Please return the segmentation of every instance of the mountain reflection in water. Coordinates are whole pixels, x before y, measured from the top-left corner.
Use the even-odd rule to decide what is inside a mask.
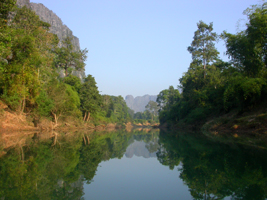
[[[155,145],[159,146],[158,145],[157,141],[156,144],[151,142],[147,143],[146,143],[143,141],[134,141],[133,143],[128,146],[126,150],[125,155],[128,158],[132,158],[133,156],[134,155],[140,157],[140,156],[145,158],[156,157],[157,157],[156,155],[157,149],[156,149],[152,152],[150,152],[148,148],[151,146],[149,145]]]
[[[210,139],[200,133],[196,134],[169,132],[165,131],[153,130],[127,132],[121,131],[106,133],[50,133],[46,135],[42,133],[36,133],[27,138],[11,137],[0,138],[6,142],[0,145],[0,199],[108,199],[237,199],[267,199],[267,149],[216,139]]]

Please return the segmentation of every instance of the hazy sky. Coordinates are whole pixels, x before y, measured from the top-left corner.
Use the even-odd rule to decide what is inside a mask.
[[[63,23],[67,25],[80,40],[81,49],[87,48],[89,50],[86,65],[85,72],[94,76],[101,94],[120,95],[124,97],[128,94],[135,96],[142,96],[146,94],[157,95],[161,90],[166,89],[172,84],[175,88],[179,83],[179,79],[188,68],[191,61],[191,56],[187,50],[192,41],[194,33],[197,28],[197,23],[201,20],[207,23],[213,22],[215,32],[220,33],[225,30],[231,33],[235,33],[239,30],[243,30],[246,18],[242,13],[245,9],[251,5],[260,3],[262,1],[254,0],[74,0],[31,0],[31,2],[39,3],[43,4],[55,13],[62,19]],[[223,41],[216,45],[224,60],[228,58],[224,54],[225,50]]]

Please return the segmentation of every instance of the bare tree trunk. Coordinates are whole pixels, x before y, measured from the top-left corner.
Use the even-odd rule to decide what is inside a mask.
[[[89,138],[90,137],[86,136],[88,144],[89,146],[90,142]]]
[[[25,95],[24,95],[21,105],[21,113],[23,113],[25,106]]]
[[[60,117],[60,113],[58,116],[54,113],[52,111],[53,118],[54,117],[55,122],[55,126],[54,129],[58,124],[58,118]]]
[[[55,131],[54,133],[55,137],[54,135],[54,141],[52,146],[55,146],[56,145],[58,140],[57,141],[58,135]]]
[[[86,121],[88,122],[90,118],[90,112],[88,112],[87,120]]]
[[[86,145],[85,135],[84,137],[83,135],[84,144]]]
[[[83,121],[86,121],[87,113],[85,112],[84,116]]]

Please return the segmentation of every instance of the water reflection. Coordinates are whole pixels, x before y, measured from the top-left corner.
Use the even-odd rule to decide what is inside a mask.
[[[178,134],[174,133],[176,139],[168,133],[161,131],[159,143],[164,147],[164,151],[159,151],[158,156],[159,160],[162,164],[167,165],[172,169],[181,161],[183,166],[179,169],[180,173],[180,177],[189,188],[191,194],[194,199],[223,199],[224,197],[231,196],[231,199],[267,199],[267,154],[266,150],[234,143],[226,143],[214,142],[200,134],[195,135],[182,133]]]
[[[137,136],[132,137],[135,139],[134,142],[129,145],[126,150],[125,155],[128,158],[132,158],[134,155],[140,157],[146,158],[157,157],[156,152],[157,152],[159,147],[158,140],[158,135],[151,135],[153,134],[149,135],[148,136],[151,136],[151,138],[147,138],[147,136],[148,135],[141,136],[141,138],[139,134],[138,138],[139,136],[138,140],[136,140]]]
[[[27,138],[21,138],[7,147],[8,141],[0,146],[0,199],[81,199],[86,198],[85,184],[93,184],[94,179],[101,174],[96,174],[101,162],[114,160],[118,173],[124,171],[118,166],[126,166],[122,163],[129,162],[136,157],[144,158],[153,165],[150,169],[159,169],[165,171],[157,171],[157,181],[147,180],[141,180],[144,184],[156,187],[156,182],[160,182],[161,187],[166,187],[162,195],[178,198],[189,199],[222,199],[226,198],[237,199],[267,199],[267,150],[249,146],[211,140],[201,134],[173,133],[155,130],[129,132],[121,131],[109,133],[49,133],[45,134],[33,133]],[[175,181],[168,186],[169,182],[163,176],[167,169],[171,171],[177,175],[172,175]],[[179,186],[190,193],[177,194],[175,187]],[[166,165],[170,169],[157,167]],[[147,169],[141,169],[145,175]],[[181,181],[186,185],[179,185]]]

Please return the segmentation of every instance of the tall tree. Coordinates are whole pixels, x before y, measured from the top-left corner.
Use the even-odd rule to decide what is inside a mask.
[[[24,111],[26,104],[33,105],[39,92],[42,81],[40,80],[39,72],[41,68],[46,68],[42,71],[48,71],[53,68],[51,66],[53,57],[50,50],[54,44],[54,35],[48,32],[49,24],[41,21],[37,15],[32,11],[25,7],[21,8],[17,8],[14,13],[15,16],[13,17],[6,28],[9,34],[8,39],[1,44],[8,44],[8,51],[4,52],[0,57],[4,57],[5,62],[1,62],[1,67],[2,75],[0,78],[0,82],[2,90],[2,97],[9,106],[21,111]]]
[[[244,13],[248,17],[249,21],[246,25],[247,29],[236,34],[232,34],[225,32],[222,35],[226,42],[227,51],[226,53],[231,59],[231,61],[236,68],[242,72],[247,76],[256,78],[254,77],[260,76],[266,74],[267,58],[267,44],[266,46],[267,41],[266,37],[267,33],[267,3],[263,3],[262,5],[252,6],[252,8],[248,8]]]
[[[157,96],[157,98],[156,102],[158,103],[159,111],[164,110],[170,110],[171,106],[173,106],[179,100],[180,96],[179,90],[174,88],[173,86],[169,86],[169,89],[162,90]]]
[[[153,121],[153,117],[157,115],[158,111],[158,104],[154,101],[149,101],[147,105],[144,107],[152,113],[152,119]]]
[[[86,53],[87,54],[88,53],[87,49],[76,51],[75,52],[74,47],[72,43],[72,38],[68,37],[66,37],[63,41],[63,45],[61,48],[57,48],[55,52],[56,52],[57,56],[55,60],[56,64],[57,67],[62,68],[64,69],[66,77],[70,72],[71,74],[71,70],[74,69],[79,70],[84,69],[85,65],[85,63],[84,63],[87,57]]]
[[[199,60],[202,62],[204,71],[204,79],[206,75],[206,66],[211,62],[212,62],[217,59],[217,57],[219,53],[216,49],[214,43],[215,42],[217,38],[217,34],[215,32],[211,32],[213,31],[213,22],[208,25],[206,24],[202,21],[200,21],[197,25],[198,29],[195,31],[193,39],[191,46],[188,47],[188,51],[192,54],[192,59],[195,60]]]
[[[102,102],[102,97],[99,93],[98,88],[96,85],[96,83],[95,79],[92,75],[88,75],[85,79],[85,80],[82,86],[81,87],[80,91],[81,109],[84,115],[84,120],[87,121],[90,119],[91,114],[95,114],[100,110]]]
[[[78,117],[80,114],[80,109],[79,111],[80,104],[80,100],[77,92],[73,90],[71,86],[67,84],[61,82],[57,84],[57,80],[53,80],[48,89],[48,94],[49,98],[53,100],[53,106],[51,110],[52,115],[53,115],[56,126],[57,126],[58,122],[59,117],[70,115]]]

